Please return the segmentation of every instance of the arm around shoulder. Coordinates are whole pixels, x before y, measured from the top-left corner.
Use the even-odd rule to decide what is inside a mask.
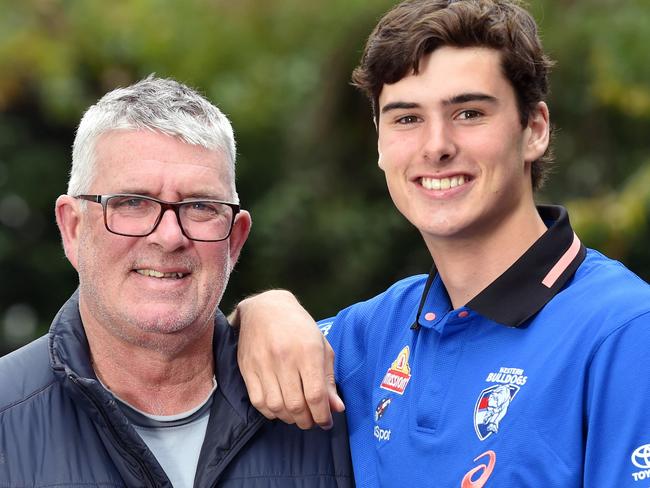
[[[284,290],[271,290],[242,300],[230,317],[234,325],[240,329],[238,363],[247,386],[251,403],[267,418],[278,418],[288,423],[294,423],[304,430],[316,424],[326,428],[332,424],[331,410],[340,411],[345,407],[336,392],[333,373],[333,351],[321,333],[314,320],[291,292]]]

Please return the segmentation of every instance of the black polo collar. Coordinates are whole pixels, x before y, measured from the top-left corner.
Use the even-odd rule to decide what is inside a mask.
[[[573,275],[586,256],[586,251],[571,227],[566,209],[561,206],[537,206],[539,214],[549,229],[516,261],[507,270],[469,302],[466,307],[498,323],[511,327],[520,327],[556,295]],[[413,328],[418,329],[420,317],[437,272],[434,264],[429,275],[420,302]]]

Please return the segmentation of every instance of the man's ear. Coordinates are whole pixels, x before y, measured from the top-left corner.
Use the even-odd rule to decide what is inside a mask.
[[[56,221],[59,228],[66,257],[70,262],[74,268],[78,270],[78,248],[82,209],[78,200],[68,195],[62,195],[57,198],[55,209]]]
[[[379,145],[379,141],[378,140],[377,147],[378,157],[378,161],[377,163],[379,168],[383,170],[384,168],[383,169],[382,153]]]
[[[527,136],[524,141],[524,160],[527,162],[532,162],[542,157],[548,147],[550,139],[550,119],[548,107],[545,102],[539,102],[529,116],[528,125],[525,130]]]
[[[229,238],[230,252],[231,272],[237,261],[242,248],[250,232],[252,221],[250,214],[246,210],[242,210],[237,215]]]

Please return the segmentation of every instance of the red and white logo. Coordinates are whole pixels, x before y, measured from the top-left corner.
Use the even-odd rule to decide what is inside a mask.
[[[514,385],[494,385],[483,390],[480,394],[476,403],[474,411],[474,423],[475,431],[481,442],[491,435],[498,432],[501,420],[505,417],[509,406],[515,396],[519,391],[521,387]]]
[[[387,371],[380,386],[383,389],[395,392],[401,395],[403,394],[411,377],[410,371],[410,367],[408,362],[410,353],[409,347],[405,346],[400,352],[396,360],[392,363],[390,368]]]
[[[495,384],[481,391],[476,402],[474,410],[474,425],[477,436],[482,441],[499,431],[500,424],[506,415],[511,403],[523,385],[527,383],[528,377],[524,375],[524,369],[505,367],[500,367],[499,371],[489,373],[486,378],[486,382]]]
[[[461,484],[461,488],[481,488],[485,486],[492,473],[496,463],[496,454],[493,450],[488,450],[474,459],[475,462],[486,456],[488,457],[488,464],[481,464],[475,467],[468,472],[466,474],[463,478]],[[475,474],[479,474],[478,478],[473,479]]]

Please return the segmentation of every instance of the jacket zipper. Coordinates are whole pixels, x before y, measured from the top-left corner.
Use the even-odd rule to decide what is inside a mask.
[[[99,412],[108,428],[112,436],[117,443],[135,462],[144,476],[148,486],[155,488],[156,486],[152,476],[146,466],[132,451],[122,440],[118,435],[104,410],[95,399],[77,379],[74,375],[68,374],[68,378],[79,388],[86,398],[88,398],[94,406]]]

